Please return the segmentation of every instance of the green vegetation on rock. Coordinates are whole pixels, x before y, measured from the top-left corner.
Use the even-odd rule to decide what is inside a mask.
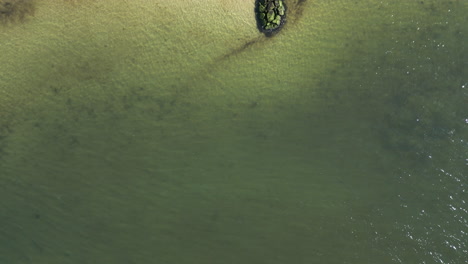
[[[256,13],[259,30],[264,33],[270,34],[280,29],[283,24],[284,24],[286,16],[286,6],[283,0],[257,0],[255,9]]]

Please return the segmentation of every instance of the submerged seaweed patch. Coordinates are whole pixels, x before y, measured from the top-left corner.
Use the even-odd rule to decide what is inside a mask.
[[[0,24],[6,24],[11,23],[20,22],[24,21],[25,17],[29,15],[33,15],[35,9],[34,0],[0,0]]]
[[[256,16],[258,29],[267,36],[271,36],[280,30],[284,24],[286,20],[286,13],[287,9],[285,4],[283,0],[256,0],[255,8],[255,12]]]

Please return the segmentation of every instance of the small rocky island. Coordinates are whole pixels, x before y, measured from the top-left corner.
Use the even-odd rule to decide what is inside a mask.
[[[284,24],[286,20],[286,13],[287,9],[285,4],[283,0],[256,0],[255,7],[255,11],[257,22],[258,29],[267,36],[272,36],[280,30]]]

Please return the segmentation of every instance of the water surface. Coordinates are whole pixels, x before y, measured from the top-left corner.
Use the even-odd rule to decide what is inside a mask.
[[[293,1],[288,1],[289,19],[280,33],[268,39],[256,30],[253,1],[192,1],[189,9],[184,1],[54,1],[35,1],[34,10],[22,19],[7,21],[0,26],[0,62],[0,263],[383,263],[461,263],[467,259],[467,125],[467,5],[465,1]]]

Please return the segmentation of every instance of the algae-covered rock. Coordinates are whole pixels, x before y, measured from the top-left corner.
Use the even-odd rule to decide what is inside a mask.
[[[264,33],[268,36],[270,36],[280,30],[286,20],[286,6],[283,0],[257,0],[256,3],[255,11],[259,30]]]

